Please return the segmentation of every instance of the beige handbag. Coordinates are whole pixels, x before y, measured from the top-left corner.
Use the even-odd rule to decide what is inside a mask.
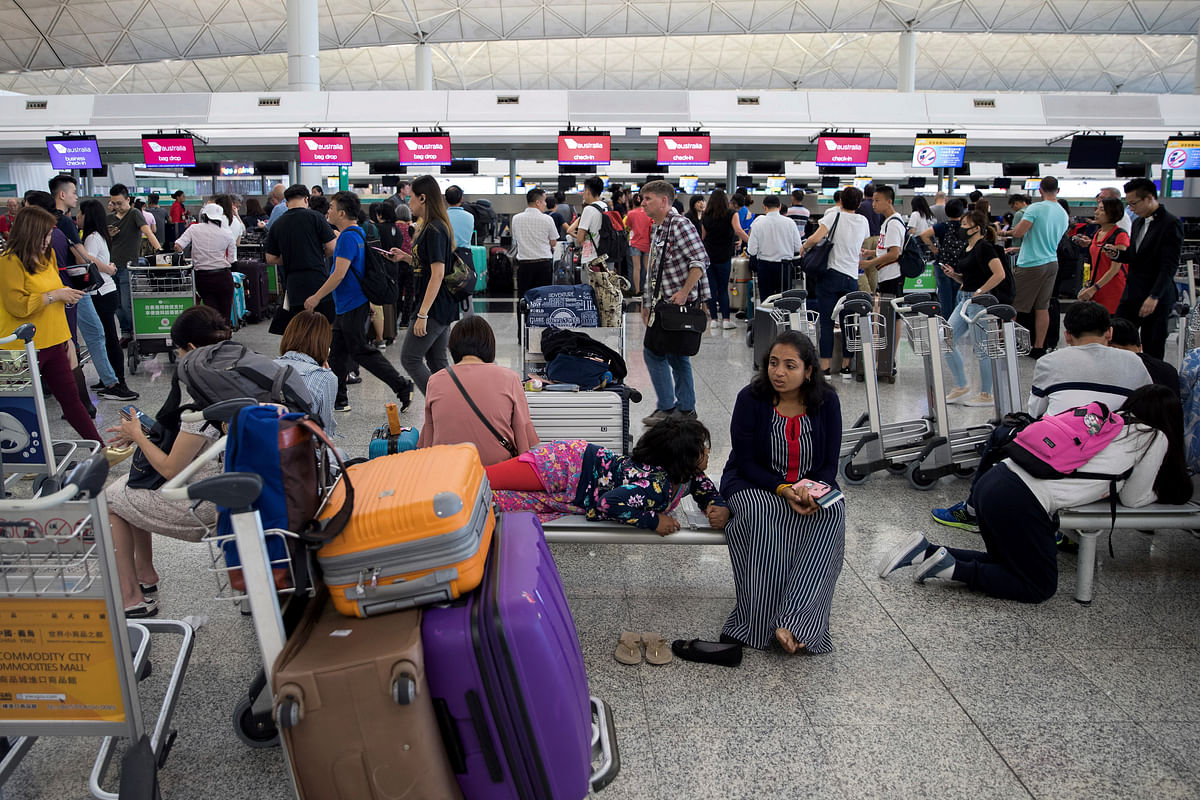
[[[624,292],[630,288],[630,283],[623,277],[604,268],[602,259],[599,263],[593,262],[586,271],[587,281],[594,291],[600,327],[620,327],[623,322],[623,306]]]

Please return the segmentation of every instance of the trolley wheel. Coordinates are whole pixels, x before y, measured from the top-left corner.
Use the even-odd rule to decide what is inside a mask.
[[[171,365],[175,364],[177,360],[177,356],[174,349],[168,349],[167,354],[168,360]]]
[[[300,704],[294,699],[289,697],[280,702],[276,712],[276,721],[280,729],[288,730],[296,726],[300,720]]]
[[[416,697],[417,689],[416,682],[412,676],[406,673],[402,673],[392,684],[392,698],[395,703],[399,705],[409,705],[413,703]]]
[[[927,474],[920,469],[920,461],[915,461],[909,467],[907,473],[907,479],[912,487],[923,491],[931,489],[937,483],[938,478]]]
[[[968,467],[956,466],[953,473],[956,477],[963,478],[970,478],[976,473],[976,467]]]
[[[753,349],[754,345],[754,333],[752,327],[748,327],[746,334],[746,343],[747,347]]]
[[[909,470],[909,465],[904,463],[889,462],[886,468],[888,473],[894,475],[903,475]]]
[[[139,361],[139,351],[136,340],[131,340],[128,345],[128,350],[127,361],[128,371],[132,374],[136,374]]]
[[[849,485],[861,485],[866,482],[870,473],[862,470],[852,464],[850,458],[846,457],[840,464],[840,471],[843,481]]]
[[[252,700],[248,697],[243,697],[239,702],[233,713],[234,730],[239,739],[248,746],[257,749],[275,747],[279,745],[279,733],[276,727],[268,721],[259,722],[255,720],[252,707]]]

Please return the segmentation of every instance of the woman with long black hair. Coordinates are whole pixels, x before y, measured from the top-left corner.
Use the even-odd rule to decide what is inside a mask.
[[[970,503],[974,508],[987,552],[937,546],[917,532],[884,556],[878,568],[881,579],[903,566],[915,565],[914,581],[921,584],[930,579],[953,580],[997,598],[1039,603],[1055,595],[1058,586],[1057,513],[1062,509],[1097,501],[1109,495],[1110,482],[1093,478],[1038,479],[1006,457],[974,482]],[[1129,478],[1116,482],[1121,504],[1137,508],[1155,502],[1182,504],[1191,498],[1192,488],[1185,463],[1179,398],[1170,388],[1152,383],[1134,391],[1120,408],[1125,422],[1117,436],[1078,471],[1095,474],[1119,475],[1130,469]]]

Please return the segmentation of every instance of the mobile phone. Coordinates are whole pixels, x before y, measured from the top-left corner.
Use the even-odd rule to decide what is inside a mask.
[[[381,248],[372,246],[371,249],[375,250],[375,251],[385,255],[391,255],[391,251]]]
[[[143,430],[149,433],[154,424],[155,420],[148,415],[138,409],[136,406],[129,405],[119,409],[119,414],[125,419],[132,419],[136,417],[142,425]]]
[[[803,479],[792,485],[794,489],[798,490],[802,488],[807,489],[810,497],[815,501],[832,491],[832,487],[825,483],[820,481],[815,481],[808,479]]]

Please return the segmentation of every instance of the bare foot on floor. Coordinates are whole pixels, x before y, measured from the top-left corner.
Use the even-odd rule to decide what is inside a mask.
[[[777,640],[786,652],[790,654],[795,654],[800,647],[791,632],[784,628],[778,628],[775,634]]]

